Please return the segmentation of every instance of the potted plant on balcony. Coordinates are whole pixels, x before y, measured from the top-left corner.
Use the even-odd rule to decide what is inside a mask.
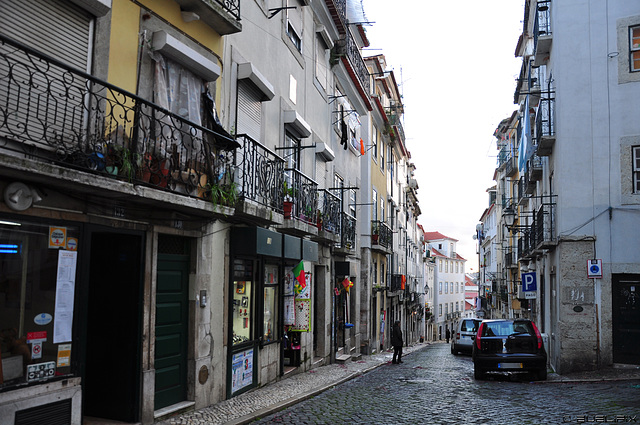
[[[379,224],[377,223],[373,223],[372,228],[372,243],[373,245],[377,245],[379,242]]]
[[[287,181],[284,181],[283,186],[283,193],[284,197],[283,202],[283,210],[285,219],[289,219],[292,217],[293,203],[294,191],[293,187],[289,187]]]

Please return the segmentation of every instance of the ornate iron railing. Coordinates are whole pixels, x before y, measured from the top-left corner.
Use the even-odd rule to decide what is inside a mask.
[[[202,0],[206,2],[204,3],[215,4],[213,3],[220,5],[223,9],[231,14],[235,19],[240,20],[240,0]]]
[[[284,170],[284,180],[290,190],[287,196],[291,198],[291,202],[293,202],[292,216],[308,223],[316,224],[318,204],[318,198],[317,183],[298,170],[289,168]]]
[[[348,31],[345,38],[346,40],[346,51],[347,57],[364,91],[364,93],[369,94],[371,93],[370,86],[370,79],[368,70],[360,51],[355,41]]]
[[[347,249],[353,250],[356,246],[356,219],[350,215],[344,212],[342,213],[341,230],[341,247]]]
[[[542,93],[542,97],[540,101],[536,116],[536,144],[539,145],[542,137],[555,136],[555,119],[554,115],[555,105],[554,91],[549,90]]]
[[[383,221],[372,221],[372,244],[381,246],[387,249],[391,248],[393,233],[390,227]]]
[[[552,34],[551,29],[550,9],[551,5],[551,0],[546,0],[544,1],[537,1],[537,9],[534,24],[534,50],[537,49],[538,44],[538,40],[540,36],[549,36]]]
[[[340,212],[341,205],[339,197],[333,194],[327,189],[320,189],[318,192],[318,205],[320,217],[318,224],[319,230],[323,230],[334,234],[338,234],[340,227]]]
[[[346,0],[325,0],[328,9],[340,34],[344,34],[347,28],[346,25]]]
[[[541,244],[546,245],[554,242],[555,234],[555,215],[556,205],[553,201],[554,196],[548,196],[546,200],[539,208],[535,214],[536,247],[540,247]]]
[[[238,186],[240,199],[249,200],[273,209],[275,211],[282,212],[283,204],[284,161],[281,157],[247,135],[243,134],[237,136],[237,141],[241,143],[241,148],[237,149],[235,161]]]
[[[146,100],[0,35],[0,149],[30,158],[34,158],[113,178],[193,196],[210,197],[212,186],[229,183],[228,190],[233,190],[233,152],[220,148],[220,142],[236,144],[233,140],[224,135],[185,119]]]

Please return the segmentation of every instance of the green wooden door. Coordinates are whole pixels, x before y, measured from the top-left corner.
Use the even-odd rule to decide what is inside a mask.
[[[187,400],[187,352],[188,320],[188,292],[189,256],[178,254],[161,254],[159,248],[158,259],[156,300],[155,355],[155,410]]]

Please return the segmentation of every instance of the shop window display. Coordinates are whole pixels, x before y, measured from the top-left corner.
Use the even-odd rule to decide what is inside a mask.
[[[253,284],[252,280],[253,272],[252,262],[247,260],[235,260],[234,265],[233,298],[233,325],[233,344],[236,345],[252,340],[252,296]]]
[[[272,265],[265,265],[265,272],[264,294],[263,307],[263,342],[266,343],[278,340],[279,336],[278,319],[278,271],[278,266]]]
[[[76,279],[79,229],[73,226],[40,224],[1,219],[0,227],[0,389],[27,383],[33,383],[71,374],[72,333]]]

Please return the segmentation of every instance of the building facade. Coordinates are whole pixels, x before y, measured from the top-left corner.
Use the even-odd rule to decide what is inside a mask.
[[[499,143],[510,148],[515,170],[509,176],[507,160],[499,166],[498,194],[504,196],[500,218],[506,232],[502,240],[514,257],[505,257],[503,281],[510,285],[513,301],[522,307],[509,313],[535,319],[548,340],[550,365],[559,373],[595,369],[616,363],[638,364],[640,348],[635,338],[628,337],[640,328],[640,310],[635,302],[640,260],[633,242],[637,237],[638,194],[636,156],[640,128],[637,120],[628,119],[627,111],[637,109],[640,84],[638,41],[640,34],[640,10],[637,5],[621,1],[603,3],[588,1],[562,2],[538,0],[525,3],[523,31],[515,52],[523,61],[514,99],[519,109],[498,128]],[[584,39],[599,40],[585,44]]]

